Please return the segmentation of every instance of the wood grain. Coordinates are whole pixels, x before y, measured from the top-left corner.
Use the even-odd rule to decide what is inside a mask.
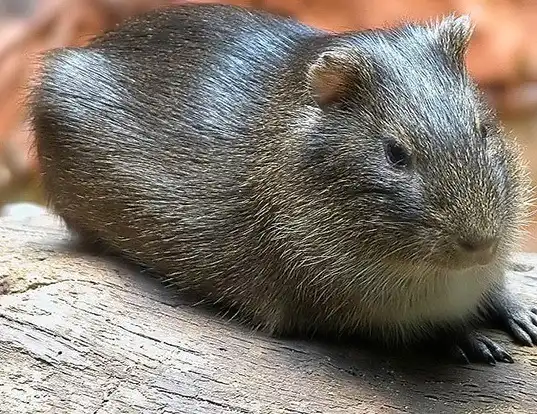
[[[192,307],[174,297],[149,276],[113,261],[68,249],[68,233],[58,220],[48,215],[25,220],[3,219],[0,223],[0,276],[4,292],[0,297],[0,413],[192,413],[537,413],[537,348],[517,347],[504,335],[497,336],[512,352],[515,364],[457,366],[436,361],[389,356],[346,344],[329,344],[311,341],[273,339],[217,317],[215,312]],[[519,261],[536,269],[510,274],[510,285],[527,303],[537,303],[537,255],[519,255]]]

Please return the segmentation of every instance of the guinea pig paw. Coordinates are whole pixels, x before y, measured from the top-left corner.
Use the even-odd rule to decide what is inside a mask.
[[[475,332],[467,335],[464,339],[457,342],[452,350],[452,355],[455,359],[464,364],[468,364],[472,361],[486,363],[493,366],[498,362],[514,363],[514,362],[510,354],[494,341],[479,333]]]
[[[513,337],[524,345],[529,346],[537,345],[537,309],[533,309],[529,310],[522,307],[517,307],[517,308],[509,310],[505,316],[505,321]]]

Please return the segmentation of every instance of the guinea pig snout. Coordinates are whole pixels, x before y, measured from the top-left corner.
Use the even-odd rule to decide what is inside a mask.
[[[464,237],[460,236],[456,238],[456,247],[460,254],[467,260],[475,263],[479,265],[486,265],[492,261],[496,253],[498,245],[498,239],[494,237]]]

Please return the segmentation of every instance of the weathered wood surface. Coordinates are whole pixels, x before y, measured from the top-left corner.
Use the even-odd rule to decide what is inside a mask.
[[[537,348],[517,347],[504,335],[501,340],[513,353],[515,364],[460,366],[403,359],[377,354],[348,345],[331,345],[303,341],[277,340],[253,333],[204,311],[181,304],[153,279],[110,261],[66,249],[67,234],[56,218],[46,216],[22,222],[11,219],[0,220],[0,277],[9,290],[0,296],[0,413],[372,413],[537,413]],[[537,305],[537,270],[513,274],[510,282],[524,299]],[[520,255],[521,262],[537,264],[537,256]]]

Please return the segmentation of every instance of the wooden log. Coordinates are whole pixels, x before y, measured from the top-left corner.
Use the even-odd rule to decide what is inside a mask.
[[[181,302],[152,278],[111,260],[68,249],[68,234],[58,219],[47,215],[27,220],[3,219],[0,223],[0,272],[4,293],[0,298],[0,413],[13,413],[341,413],[537,413],[537,348],[515,346],[504,334],[492,333],[513,352],[514,364],[460,366],[436,361],[421,361],[382,354],[346,344],[330,344],[313,341],[274,339],[218,317],[215,312],[191,307]],[[537,269],[510,273],[509,283],[526,302],[537,304]],[[519,255],[518,261],[530,267],[537,264],[537,255]]]

